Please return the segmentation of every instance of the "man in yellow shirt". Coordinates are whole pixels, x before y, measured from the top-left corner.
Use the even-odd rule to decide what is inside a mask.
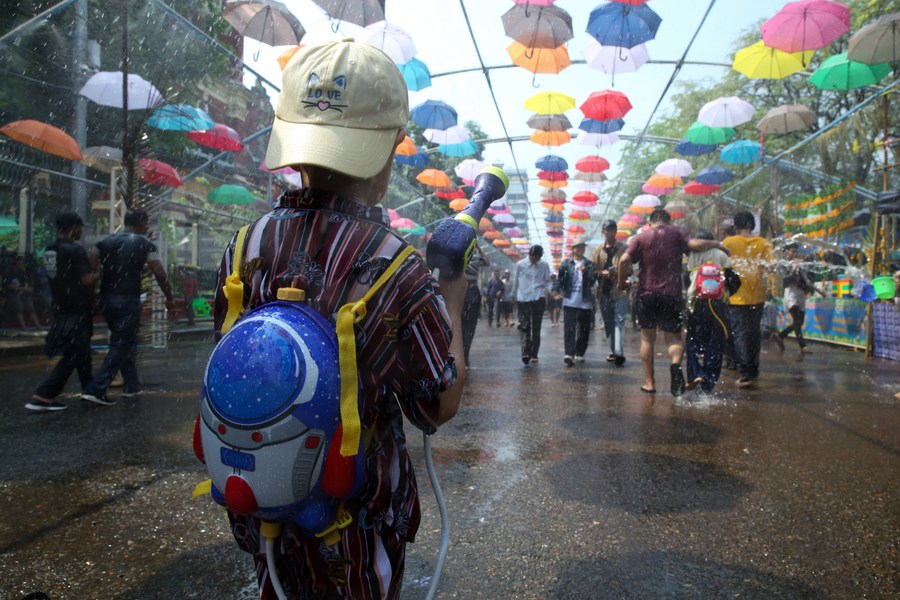
[[[735,360],[740,374],[737,387],[750,387],[755,385],[759,375],[759,363],[761,340],[761,321],[765,299],[765,270],[772,256],[772,245],[766,238],[753,234],[756,224],[755,217],[749,212],[743,211],[736,214],[734,218],[735,234],[723,239],[723,244],[729,250],[734,269],[741,277],[741,287],[729,300],[729,318],[734,345]]]

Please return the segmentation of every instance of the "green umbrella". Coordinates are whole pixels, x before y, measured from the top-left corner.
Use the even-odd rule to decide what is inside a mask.
[[[250,191],[242,186],[231,184],[227,184],[218,187],[208,194],[208,199],[213,202],[219,204],[242,205],[253,203],[256,199]]]
[[[696,120],[687,130],[684,137],[694,144],[711,145],[721,144],[731,139],[736,133],[733,128],[723,127],[710,127]]]
[[[890,66],[886,64],[870,65],[860,62],[850,60],[845,52],[828,57],[810,77],[808,82],[821,89],[829,89],[848,90],[873,85],[886,76],[891,70]]]
[[[18,231],[19,225],[15,218],[11,217],[4,216],[0,216],[0,233],[4,233],[8,230],[13,231]]]

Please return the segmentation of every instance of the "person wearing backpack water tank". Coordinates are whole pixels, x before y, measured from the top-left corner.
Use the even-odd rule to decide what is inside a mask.
[[[641,356],[645,379],[641,389],[644,393],[656,393],[654,370],[654,349],[658,326],[663,332],[670,360],[670,389],[673,396],[681,396],[685,389],[685,380],[681,365],[684,354],[684,344],[681,336],[682,318],[684,303],[682,287],[682,256],[691,252],[700,252],[713,248],[724,250],[724,246],[718,241],[692,238],[687,229],[671,224],[671,215],[661,207],[650,213],[648,229],[634,236],[620,260],[617,275],[618,287],[623,290],[628,289],[633,262],[639,263],[636,311],[641,331]]]
[[[375,205],[386,196],[396,146],[404,139],[409,115],[407,87],[397,66],[383,51],[364,43],[345,40],[302,47],[286,67],[265,163],[270,170],[288,166],[301,173],[303,188],[282,193],[274,210],[251,225],[243,245],[241,275],[245,311],[275,300],[279,287],[303,287],[307,305],[332,321],[343,305],[360,300],[409,244],[390,229],[385,210]],[[422,257],[413,252],[367,302],[367,309],[354,325],[363,444],[366,450],[365,477],[358,493],[342,501],[353,522],[340,529],[337,544],[303,533],[295,523],[285,523],[275,542],[277,574],[287,598],[399,598],[404,569],[406,543],[413,541],[421,518],[414,468],[407,451],[402,416],[429,435],[456,414],[465,380],[465,369],[456,367],[463,356],[461,312],[467,285],[466,277],[435,282]],[[253,555],[262,599],[277,597],[269,574],[259,519],[228,510],[238,546]],[[219,272],[214,319],[216,330],[220,332],[229,306],[221,285],[231,273],[237,235],[225,252]]]
[[[725,272],[731,267],[731,259],[717,247],[700,252],[690,252],[687,265],[690,276],[690,283],[687,294],[688,314],[686,350],[688,387],[692,389],[699,385],[703,392],[711,392],[720,376],[724,343],[728,336]],[[697,233],[697,239],[711,240],[715,237],[710,231],[702,230]]]

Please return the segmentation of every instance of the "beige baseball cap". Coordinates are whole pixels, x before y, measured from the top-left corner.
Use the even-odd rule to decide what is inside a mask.
[[[346,39],[303,47],[293,56],[283,72],[283,86],[278,101],[265,161],[266,167],[272,170],[286,166],[302,164],[319,166],[358,178],[368,178],[377,174],[385,165],[392,154],[398,131],[407,124],[409,118],[408,95],[406,84],[396,64],[383,51],[369,44]]]

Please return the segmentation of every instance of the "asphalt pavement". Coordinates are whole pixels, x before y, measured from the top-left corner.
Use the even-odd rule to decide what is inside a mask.
[[[474,599],[739,598],[900,598],[900,405],[893,395],[900,391],[897,364],[840,347],[815,344],[803,362],[789,339],[785,353],[766,343],[759,389],[737,389],[730,371],[712,396],[691,392],[677,399],[669,395],[666,358],[657,356],[658,394],[642,394],[637,331],[627,332],[625,366],[619,369],[606,362],[607,347],[599,329],[593,335],[586,362],[569,369],[563,364],[562,331],[545,321],[539,365],[523,367],[515,328],[490,328],[481,320],[472,351],[468,383],[459,415],[432,438],[434,459],[449,511],[451,543],[437,597]],[[5,392],[0,409],[0,515],[0,597],[15,600],[40,590],[53,599],[249,599],[258,597],[249,559],[233,544],[223,512],[206,497],[191,499],[192,488],[207,476],[190,449],[199,383],[212,338],[208,323],[178,330],[166,349],[142,349],[140,367],[146,393],[135,399],[121,399],[112,407],[90,406],[76,399],[77,382],[70,381],[67,411],[32,415],[22,408],[52,362],[40,356],[40,338],[23,350],[0,338],[0,374]],[[424,599],[437,556],[440,522],[424,466],[421,436],[407,426],[424,504],[418,541],[409,547],[403,599]]]

